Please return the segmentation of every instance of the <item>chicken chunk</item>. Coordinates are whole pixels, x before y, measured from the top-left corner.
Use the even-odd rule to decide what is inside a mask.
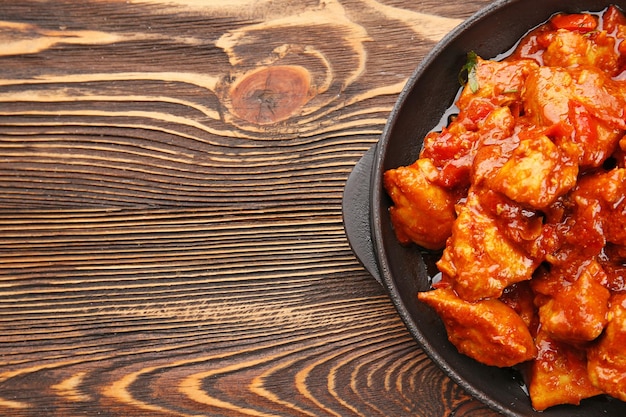
[[[565,343],[555,341],[546,332],[540,331],[536,338],[538,353],[536,359],[532,361],[529,371],[528,384],[529,392],[533,408],[540,411],[559,404],[571,404],[578,405],[582,399],[589,398],[603,393],[593,385],[588,375],[586,354],[584,350],[580,350]]]
[[[442,288],[431,291],[418,293],[418,299],[432,307],[442,318],[447,331],[448,339],[460,352],[485,364],[500,367],[509,367],[529,360],[535,357],[537,351],[532,337],[522,318],[511,308],[499,300],[495,299],[484,300],[475,302],[468,302],[461,299],[449,288]]]
[[[487,214],[494,219],[499,230],[514,244],[518,246],[520,250],[538,264],[544,261],[547,255],[553,253],[560,245],[557,223],[560,218],[559,208],[550,207],[547,211],[539,210],[533,210],[510,199],[501,193],[487,189],[482,189],[480,193],[480,204]]]
[[[624,355],[624,346],[626,346],[626,293],[615,293],[612,297],[608,323],[604,333],[597,343],[588,349],[588,370],[590,378],[594,385],[610,395],[620,399],[626,402],[626,355]]]
[[[618,67],[619,53],[617,53],[615,46],[615,38],[608,36],[604,32],[594,31],[591,37],[589,33],[582,33],[579,31],[572,31],[564,29],[559,29],[550,36],[550,43],[547,47],[543,55],[544,66],[561,67],[595,66],[611,74],[616,74]]]
[[[486,179],[489,187],[502,193],[514,201],[528,205],[533,208],[542,209],[554,203],[556,199],[570,190],[576,183],[578,172],[578,164],[560,150],[547,136],[543,135],[521,140],[504,165],[495,172],[493,176]]]
[[[607,235],[606,230],[607,218],[611,210],[605,202],[605,198],[611,199],[611,188],[606,181],[606,175],[598,171],[597,175],[591,175],[581,176],[576,186],[566,198],[565,203],[569,208],[557,232],[560,245],[556,250],[546,256],[546,260],[551,264],[557,266],[566,274],[577,275],[578,259],[591,259],[601,256],[607,243]]]
[[[591,114],[609,126],[623,131],[626,127],[625,110],[626,112],[626,102],[624,96],[623,88],[620,84],[613,80],[605,73],[594,67],[570,70],[574,81],[571,99],[584,105]]]
[[[568,113],[568,103],[570,99],[572,87],[574,81],[572,75],[565,69],[553,67],[541,67],[529,74],[522,98],[524,103],[525,114],[532,118],[537,125],[549,126],[558,123],[566,118]]]
[[[576,146],[580,165],[584,167],[596,167],[601,165],[614,151],[626,125],[624,119],[625,101],[617,93],[620,89],[606,74],[589,68],[572,70],[554,67],[541,67],[529,74],[523,96],[525,113],[538,125],[549,126],[560,125],[562,140],[570,142]]]
[[[465,204],[459,205],[459,212],[458,217],[452,228],[452,234],[437,265],[441,271],[449,276],[455,290],[461,298],[470,301],[493,297],[498,298],[504,289],[514,283],[531,279],[536,262],[515,245],[498,226],[497,222],[482,208],[478,195],[470,190]]]
[[[449,191],[435,184],[430,180],[436,173],[436,169],[432,164],[429,159],[421,158],[410,166],[389,170],[384,173],[384,185],[394,204],[389,210],[396,235],[399,241],[404,244],[413,242],[428,249],[441,249],[450,235],[452,226],[456,216],[455,207],[456,199]]]
[[[470,80],[466,85],[457,101],[457,107],[462,108],[467,107],[469,102],[479,97],[488,99],[489,101],[498,106],[510,106],[518,103],[523,89],[524,84],[528,75],[538,67],[535,61],[528,59],[517,60],[513,62],[504,62],[489,60],[485,60],[476,56],[476,60],[471,69]]]
[[[572,99],[586,107],[592,115],[612,126],[623,130],[626,126],[624,118],[624,100],[620,85],[617,81],[613,81],[608,75],[596,68],[578,68],[570,69],[554,67],[540,67],[529,73],[522,98],[526,113],[535,117],[538,124],[548,125],[558,123],[568,118],[569,103]]]
[[[610,293],[603,285],[607,280],[607,276],[598,262],[591,260],[579,266],[579,276],[572,277],[557,268],[553,268],[548,272],[536,276],[531,282],[531,287],[536,294],[535,301],[539,308],[538,312],[542,330],[553,339],[575,345],[594,340],[602,333],[607,322]]]
[[[596,229],[600,229],[597,233],[601,233],[604,240],[618,245],[626,246],[626,205],[626,168],[617,168],[610,171],[586,177],[580,179],[576,188],[573,192],[573,199],[577,204],[579,213],[584,213],[593,209],[593,216],[597,221]],[[577,216],[574,220],[580,223],[582,214]],[[592,208],[588,210],[584,210],[588,207]]]
[[[622,246],[626,246],[626,207],[626,169],[615,169],[601,177],[597,190],[601,192],[602,197],[607,213],[604,223],[604,229],[607,241]]]

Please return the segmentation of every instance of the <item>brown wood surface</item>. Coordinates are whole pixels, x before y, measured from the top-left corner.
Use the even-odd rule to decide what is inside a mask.
[[[495,416],[493,412],[464,393],[427,358],[407,332],[382,288],[366,273],[349,249],[342,225],[341,202],[345,180],[362,154],[376,141],[407,77],[438,39],[488,1],[322,0],[97,0],[80,1],[0,0],[0,416]]]

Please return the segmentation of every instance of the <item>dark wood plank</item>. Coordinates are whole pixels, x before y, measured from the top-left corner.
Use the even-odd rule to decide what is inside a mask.
[[[258,2],[249,0],[201,1],[27,1],[3,3],[0,19],[0,364],[0,414],[15,416],[494,416],[493,412],[470,398],[431,363],[408,334],[384,292],[356,261],[346,242],[341,219],[341,196],[346,177],[362,154],[376,142],[399,91],[419,60],[444,33],[487,1],[445,3],[363,0]]]

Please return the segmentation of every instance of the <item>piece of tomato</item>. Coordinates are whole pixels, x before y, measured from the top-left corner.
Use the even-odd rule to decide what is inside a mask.
[[[616,33],[618,34],[625,31],[626,22],[626,18],[622,12],[618,8],[614,6],[610,6],[602,16],[603,22],[603,29],[608,33]]]
[[[557,14],[549,20],[556,29],[563,29],[585,33],[596,30],[598,26],[598,21],[593,15],[587,14]]]

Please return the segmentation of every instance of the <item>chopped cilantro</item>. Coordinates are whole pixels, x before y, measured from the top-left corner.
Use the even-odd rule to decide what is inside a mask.
[[[465,64],[461,69],[459,76],[459,80],[462,85],[467,84],[472,92],[472,93],[476,93],[480,87],[478,81],[476,72],[476,68],[478,63],[478,56],[475,52],[471,51],[467,53],[467,60]]]

